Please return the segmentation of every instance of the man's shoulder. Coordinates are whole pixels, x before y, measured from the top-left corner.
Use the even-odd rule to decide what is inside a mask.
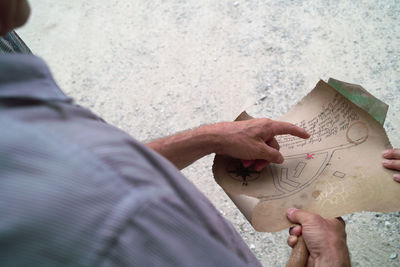
[[[2,128],[0,142],[0,212],[2,216],[0,227],[0,235],[7,233],[8,239],[4,241],[12,247],[19,247],[18,251],[7,250],[9,256],[4,258],[14,262],[17,254],[28,256],[29,251],[36,251],[33,259],[47,260],[59,263],[68,259],[70,266],[77,263],[72,261],[76,258],[82,263],[88,263],[95,259],[98,247],[108,247],[107,238],[104,234],[118,236],[119,232],[106,224],[123,224],[130,212],[152,200],[173,191],[165,183],[163,175],[143,154],[150,153],[146,148],[122,132],[88,115],[80,117],[67,112],[67,118],[73,116],[72,120],[42,113],[48,109],[40,106],[24,113],[24,117],[5,116],[0,118]],[[22,244],[17,237],[24,233],[30,233]],[[49,255],[38,256],[37,251],[46,251]],[[61,244],[57,250],[54,244]]]
[[[0,101],[11,98],[26,99],[33,99],[45,101],[62,101],[71,102],[71,99],[62,92],[55,82],[49,69],[45,62],[40,58],[33,55],[15,54],[5,54],[0,56]]]

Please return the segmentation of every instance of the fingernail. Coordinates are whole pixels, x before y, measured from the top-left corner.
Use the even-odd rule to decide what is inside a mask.
[[[387,165],[391,164],[391,160],[383,160],[382,163],[383,165]]]
[[[386,151],[385,149],[382,153],[382,156],[387,156],[390,152],[392,150],[388,149]]]
[[[296,209],[297,208],[289,208],[287,211],[288,216],[291,216],[292,214]]]
[[[297,237],[292,235],[290,237],[289,235],[289,240],[287,240],[291,243],[295,243],[297,241]]]
[[[393,177],[394,180],[398,182],[400,182],[400,174],[394,174]]]

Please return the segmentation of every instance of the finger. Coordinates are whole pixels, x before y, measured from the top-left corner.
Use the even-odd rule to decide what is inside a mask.
[[[393,178],[396,182],[400,182],[400,174],[395,174],[394,173]]]
[[[263,159],[269,162],[276,163],[281,163],[285,160],[284,159],[280,152],[277,150],[269,146],[263,142],[261,146],[262,146],[260,150],[259,159]]]
[[[265,160],[256,160],[255,164],[253,165],[256,167],[254,167],[256,171],[260,171],[264,169],[270,162],[269,162]],[[278,143],[274,137],[266,142],[266,144],[279,151],[280,147]]]
[[[294,208],[289,208],[287,211],[287,216],[290,221],[294,223],[301,224],[302,224],[308,221],[313,220],[313,221],[317,220],[321,218],[319,215],[307,212],[306,211]]]
[[[306,267],[311,267],[316,266],[314,258],[310,257],[309,256],[306,264]]]
[[[391,169],[398,170],[400,170],[400,160],[392,160],[384,159],[382,163],[384,167]]]
[[[290,134],[301,138],[305,138],[305,139],[310,137],[310,133],[309,135],[305,130],[305,129],[299,127],[291,123],[278,121],[274,121],[271,127],[272,127],[272,131],[274,135]]]
[[[270,146],[274,148],[279,151],[280,150],[280,146],[276,139],[274,138],[271,139],[266,142],[266,143]]]
[[[264,160],[256,160],[254,165],[254,169],[259,172],[263,170],[269,163],[268,161]]]
[[[293,248],[297,243],[298,239],[298,237],[293,235],[290,235],[287,240],[287,244],[291,247]]]
[[[255,163],[255,160],[241,160],[243,167],[247,168],[249,167]]]
[[[289,228],[289,234],[292,235],[296,236],[300,236],[302,232],[302,227],[299,225],[295,225]]]
[[[382,156],[387,159],[400,159],[400,149],[398,148],[394,148],[396,149],[389,149],[382,152]]]

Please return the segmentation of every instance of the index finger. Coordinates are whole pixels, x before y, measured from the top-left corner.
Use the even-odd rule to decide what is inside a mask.
[[[279,121],[274,121],[274,122],[271,128],[274,136],[277,135],[289,134],[295,136],[306,139],[310,137],[310,134],[306,132],[306,130],[291,123]]]

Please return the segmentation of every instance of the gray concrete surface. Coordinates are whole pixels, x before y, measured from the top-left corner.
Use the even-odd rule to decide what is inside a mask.
[[[72,0],[66,1],[32,0],[33,15],[28,25],[18,31],[36,54],[44,58],[49,64],[60,86],[80,104],[93,110],[112,124],[118,126],[140,140],[149,140],[203,124],[233,119],[243,109],[263,97],[264,116],[275,118],[284,113],[307,93],[321,79],[334,78],[363,85],[370,92],[390,105],[385,127],[394,146],[400,146],[400,73],[399,69],[400,49],[400,1],[304,1],[253,0],[245,1],[207,0],[201,1],[152,1],[106,0],[90,1]],[[400,213],[382,214],[364,212],[345,216],[348,230],[348,241],[354,266],[400,266]],[[264,266],[284,266],[290,252],[286,244],[287,232],[271,233],[256,233],[213,180],[211,169],[212,156],[208,156],[182,171],[235,226]]]

